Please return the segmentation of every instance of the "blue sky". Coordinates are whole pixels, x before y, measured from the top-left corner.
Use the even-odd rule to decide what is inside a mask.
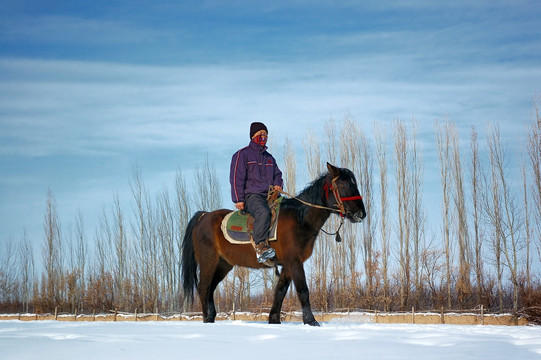
[[[24,231],[34,241],[40,244],[47,189],[54,193],[63,226],[71,222],[80,208],[93,236],[92,223],[111,202],[116,192],[123,201],[130,201],[129,183],[134,166],[138,166],[151,194],[174,184],[174,172],[180,168],[187,177],[208,155],[227,189],[230,155],[247,142],[250,121],[265,121],[274,142],[281,144],[287,135],[298,147],[298,168],[302,168],[302,141],[309,127],[322,137],[325,122],[332,117],[338,120],[349,114],[369,131],[375,121],[389,127],[397,118],[418,120],[421,138],[434,152],[434,119],[446,117],[456,122],[462,137],[467,141],[472,124],[482,132],[489,120],[499,124],[503,135],[511,148],[524,134],[524,125],[529,119],[533,99],[541,93],[541,3],[537,1],[236,1],[1,1],[0,6],[0,245],[10,239],[20,239]],[[427,178],[437,177],[438,166],[430,152],[424,156]],[[224,191],[224,206],[231,207],[228,192]],[[427,191],[439,189],[428,184]]]

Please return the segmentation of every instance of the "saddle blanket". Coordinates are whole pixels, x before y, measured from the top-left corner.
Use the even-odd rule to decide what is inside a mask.
[[[222,231],[226,239],[233,244],[247,244],[251,242],[251,235],[253,232],[253,217],[247,213],[239,211],[235,211],[226,215],[223,220],[221,226]],[[272,216],[271,219],[271,224],[269,232],[269,241],[276,241],[277,235],[278,215],[280,206],[279,202],[271,207]]]

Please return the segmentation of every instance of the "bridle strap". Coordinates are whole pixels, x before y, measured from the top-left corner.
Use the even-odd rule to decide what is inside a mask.
[[[330,189],[335,197],[337,201],[336,208],[332,208],[306,202],[282,190],[275,190],[271,185],[269,191],[276,191],[280,193],[298,201],[308,206],[312,207],[331,211],[339,213],[341,217],[345,217],[346,211],[343,202],[348,201],[362,200],[362,196],[359,195],[357,196],[346,197],[342,198],[339,193],[336,183],[339,177],[336,177],[331,180],[331,186],[329,187],[325,185],[326,196],[328,199],[328,190]]]
[[[336,183],[339,177],[336,177],[332,179],[330,188],[332,191],[337,201],[337,204],[335,204],[339,210],[342,217],[346,214],[346,211],[343,202],[345,201],[349,201],[362,200],[362,196],[359,195],[357,196],[346,197],[342,198],[339,193],[337,184]]]
[[[335,233],[330,233],[321,228],[321,230],[328,235],[336,235],[335,242],[341,242],[341,237],[339,232],[344,222],[344,219],[346,214],[346,210],[343,203],[345,201],[349,201],[362,200],[362,196],[358,195],[356,196],[346,197],[342,198],[338,192],[338,188],[336,184],[338,177],[332,179],[330,188],[326,183],[324,187],[326,196],[328,200],[328,190],[330,189],[338,203],[334,205],[338,208],[331,208],[315,204],[312,204],[302,200],[282,190],[274,190],[274,186],[269,188],[269,193],[276,191],[300,202],[308,206],[312,207],[331,211],[339,213],[341,220],[339,227]]]
[[[338,179],[338,177],[336,177],[331,180],[331,186],[330,188],[337,202],[338,203],[334,205],[339,209],[340,212],[340,216],[343,217],[345,216],[346,212],[344,205],[340,196],[336,182]]]
[[[355,196],[349,197],[341,198],[342,201],[350,201],[361,200],[363,199],[362,196],[358,195],[359,196]]]

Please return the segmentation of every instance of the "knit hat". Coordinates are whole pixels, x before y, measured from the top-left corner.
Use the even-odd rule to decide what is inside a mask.
[[[253,122],[250,127],[250,139],[259,131],[264,130],[267,132],[268,132],[267,128],[263,123],[259,122]]]

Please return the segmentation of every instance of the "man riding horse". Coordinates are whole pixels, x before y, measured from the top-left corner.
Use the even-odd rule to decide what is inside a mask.
[[[271,218],[271,211],[267,202],[268,187],[274,187],[274,190],[281,191],[283,183],[282,174],[274,158],[267,150],[266,146],[268,135],[267,127],[263,123],[253,122],[250,127],[250,142],[248,146],[241,149],[234,154],[232,158],[230,172],[231,193],[236,209],[248,212],[254,219],[252,238],[254,242],[258,262],[263,263],[275,257],[275,250],[269,246],[267,241]]]
[[[295,197],[284,198],[280,205],[276,238],[271,247],[266,243],[269,228],[266,195],[270,186],[280,190],[283,183],[281,173],[274,158],[266,151],[266,126],[261,123],[252,123],[250,130],[251,143],[246,147],[240,150],[233,156],[231,167],[232,198],[237,208],[250,212],[255,218],[253,239],[258,243],[256,258],[251,244],[233,244],[226,239],[221,226],[226,216],[232,212],[229,208],[212,211],[197,211],[188,223],[182,244],[182,274],[184,298],[191,302],[197,289],[205,323],[214,323],[217,314],[214,299],[214,292],[219,284],[236,265],[256,269],[268,267],[268,259],[281,268],[275,288],[273,301],[269,316],[269,323],[280,323],[282,303],[290,285],[294,283],[303,313],[303,323],[315,326],[319,325],[311,309],[308,286],[303,264],[312,254],[315,242],[326,221],[333,213],[353,223],[360,223],[367,215],[353,172],[345,168],[339,168],[327,163],[327,172],[320,175]]]

